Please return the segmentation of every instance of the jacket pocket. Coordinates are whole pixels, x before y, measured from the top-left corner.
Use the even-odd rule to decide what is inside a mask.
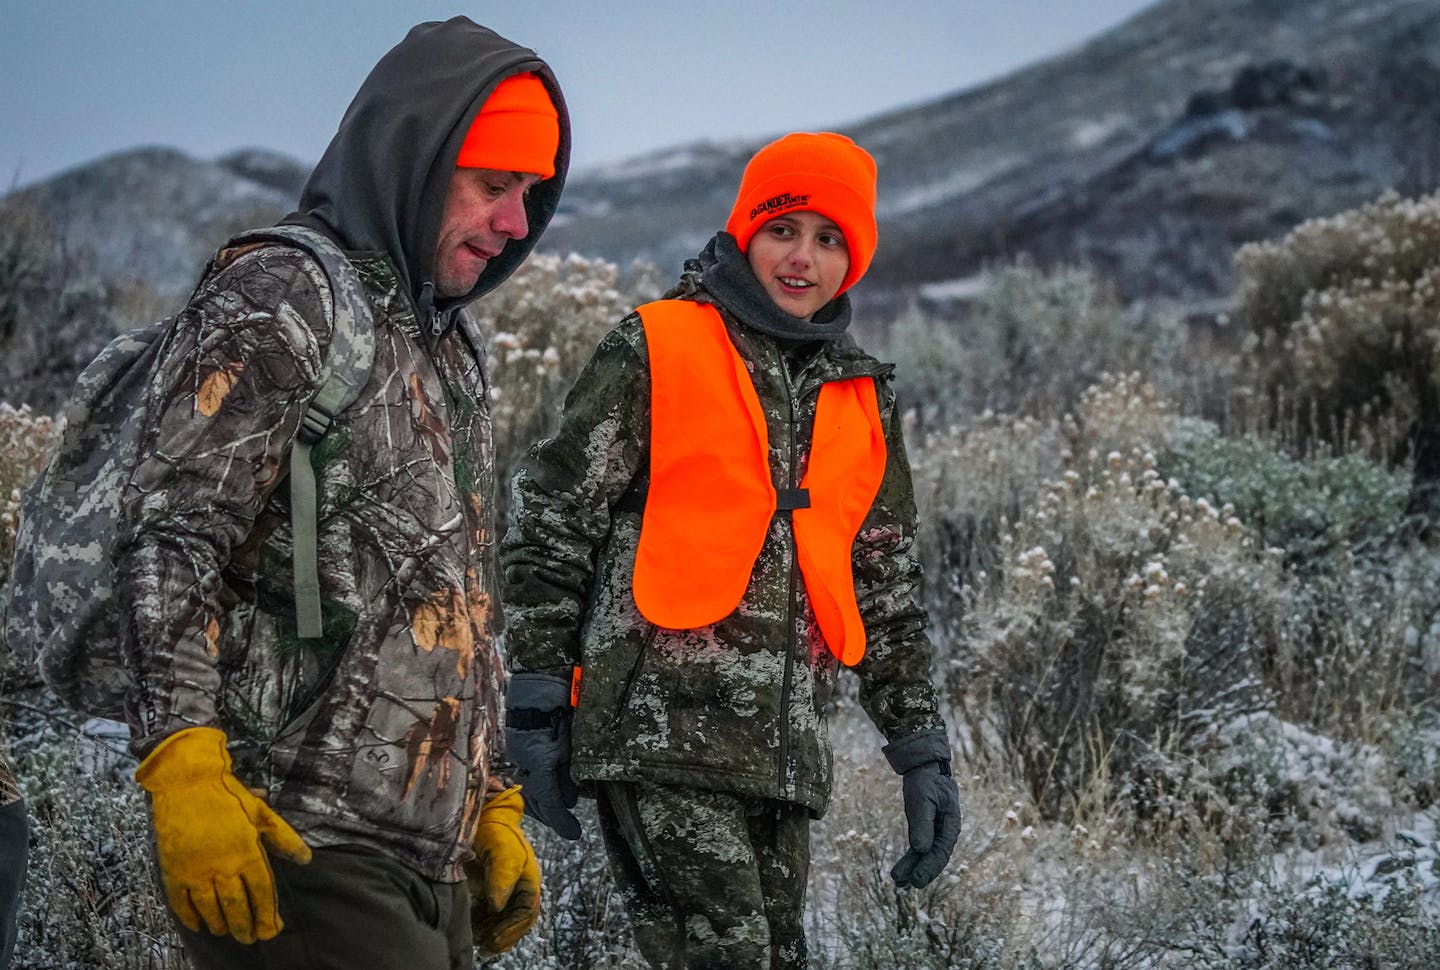
[[[659,628],[652,624],[647,624],[645,635],[618,694],[609,725],[612,730],[619,725],[632,696],[646,657],[652,651]]]

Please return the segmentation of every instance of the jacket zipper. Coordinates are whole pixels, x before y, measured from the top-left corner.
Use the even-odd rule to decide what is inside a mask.
[[[790,736],[790,697],[793,687],[796,646],[796,611],[798,562],[792,511],[790,522],[790,536],[787,607],[786,614],[785,663],[779,711],[778,780],[782,799],[792,797],[788,775]],[[798,420],[794,390],[788,370],[788,363],[781,357],[780,366],[789,414],[787,424],[788,465],[786,476],[786,488],[797,488],[795,477]]]

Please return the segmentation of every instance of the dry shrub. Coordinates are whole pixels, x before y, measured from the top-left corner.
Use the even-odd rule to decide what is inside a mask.
[[[1280,241],[1249,244],[1237,253],[1242,311],[1252,334],[1247,350],[1250,368],[1270,394],[1272,406],[1306,448],[1318,441],[1382,455],[1416,454],[1421,479],[1433,479],[1440,456],[1440,385],[1437,381],[1440,349],[1440,193],[1407,200],[1391,192],[1358,209],[1301,224]]]
[[[1356,452],[1293,457],[1277,441],[1251,435],[1234,437],[1195,436],[1162,456],[1162,472],[1183,482],[1188,490],[1234,506],[1236,514],[1254,531],[1258,544],[1283,548],[1287,565],[1307,574],[1323,572],[1352,553],[1379,551],[1403,520],[1409,484],[1407,475]]]
[[[867,744],[863,755],[837,757],[837,792],[843,796],[812,832],[812,865],[807,897],[807,930],[813,966],[836,970],[897,967],[993,970],[1022,966],[1026,940],[1021,889],[1029,839],[999,805],[973,792],[960,778],[966,799],[960,841],[950,864],[930,886],[918,890],[898,889],[888,875],[891,867],[906,849],[899,779],[878,757],[878,748]],[[852,704],[836,721],[842,749],[867,743],[853,738],[859,707]]]
[[[1256,899],[1239,943],[1217,939],[1186,965],[1197,970],[1275,970],[1279,968],[1385,968],[1389,970],[1429,970],[1440,964],[1440,925],[1423,889],[1424,874],[1398,872],[1384,881],[1389,888],[1380,899],[1366,893],[1356,895],[1344,879],[1320,876],[1299,887],[1279,881],[1264,885],[1264,894]]]
[[[1395,718],[1434,693],[1440,671],[1440,645],[1423,634],[1436,622],[1440,565],[1428,549],[1393,541],[1404,521],[1408,487],[1407,475],[1356,452],[1295,458],[1273,440],[1195,436],[1170,449],[1160,462],[1164,474],[1182,481],[1188,491],[1231,506],[1257,542],[1284,563],[1289,606],[1267,651],[1258,653],[1257,662],[1278,715],[1343,738],[1373,740],[1390,731]]]
[[[77,738],[67,742],[52,738],[42,747],[17,746],[17,773],[31,821],[31,846],[16,955],[18,965],[36,968],[94,967],[133,970],[183,970],[189,966],[169,919],[149,851],[148,811],[142,791],[128,779],[128,770],[106,771],[106,759],[92,742]]]
[[[1094,466],[1109,450],[1134,448],[1136,441],[1150,442],[1144,450],[1160,452],[1187,438],[1215,433],[1206,423],[1180,417],[1138,373],[1117,376],[1105,372],[1098,383],[1076,396],[1086,418],[1083,428],[1069,413],[1063,418],[1018,417],[985,412],[967,424],[917,434],[913,423],[906,431],[912,443],[910,457],[921,529],[916,548],[924,570],[926,604],[943,633],[953,632],[948,622],[957,616],[960,591],[982,573],[999,565],[999,539],[1026,508],[1036,502],[1046,487],[1079,461]]]
[[[40,471],[56,438],[56,422],[47,415],[37,414],[24,404],[18,408],[0,401],[0,588],[8,580],[14,553],[14,542],[19,523],[19,508],[20,492]]]
[[[952,427],[919,435],[907,431],[919,522],[916,549],[923,570],[922,591],[938,640],[951,643],[956,635],[961,590],[972,583],[976,575],[996,567],[1003,522],[1017,518],[1023,508],[1032,503],[1042,484],[1060,472],[1066,447],[1058,423],[985,414],[966,427]]]
[[[1347,337],[1328,322],[1329,312],[1347,296],[1424,289],[1440,260],[1440,193],[1407,200],[1389,191],[1370,204],[1333,216],[1305,221],[1279,241],[1247,244],[1235,256],[1241,275],[1240,294],[1244,317],[1256,336],[1265,344],[1275,348],[1291,336],[1298,320],[1318,327],[1342,358]],[[1349,336],[1360,344],[1388,344],[1372,331],[1381,321],[1369,321],[1368,332]],[[1327,373],[1316,377],[1322,383],[1334,380],[1334,354],[1328,354]],[[1322,335],[1312,333],[1305,338],[1311,350],[1322,345],[1309,339]]]
[[[1341,552],[1324,572],[1304,574],[1291,570],[1293,592],[1279,641],[1283,651],[1268,660],[1267,676],[1277,701],[1276,712],[1340,738],[1375,741],[1393,732],[1397,718],[1403,721],[1423,715],[1440,691],[1440,559],[1429,548],[1401,548],[1379,561]]]
[[[1076,406],[1080,393],[1107,372],[1145,371],[1154,380],[1169,379],[1185,344],[1180,318],[1167,310],[1124,305],[1107,284],[1088,269],[1066,265],[1045,271],[1024,259],[995,270],[975,304],[957,320],[936,319],[913,309],[893,323],[878,350],[896,362],[901,391],[921,427],[932,430],[970,419],[986,410],[1040,417],[1058,415]]]
[[[532,255],[505,285],[476,305],[479,322],[489,337],[488,369],[494,426],[499,508],[499,531],[503,534],[508,510],[510,476],[520,456],[552,429],[567,390],[603,335],[639,304],[658,297],[658,290],[648,267],[638,266],[625,281],[614,263],[572,255],[565,258],[543,255]]]
[[[906,845],[898,780],[872,747],[873,731],[853,704],[835,717],[837,792],[844,794],[814,829],[807,915],[812,966],[836,970],[887,970],[891,967],[984,970],[1103,967],[1113,970],[1184,966],[1191,926],[1200,919],[1194,897],[1183,888],[1196,879],[1175,850],[1163,856],[1133,842],[1129,826],[1119,815],[1066,824],[1046,822],[1008,777],[957,761],[963,820],[959,843],[948,867],[930,886],[918,891],[897,889],[887,873]],[[1224,926],[1231,916],[1216,904],[1205,915],[1205,925]]]
[[[965,723],[973,757],[1014,771],[1045,819],[1078,819],[1088,803],[1107,804],[1122,792],[1139,818],[1153,818],[1177,810],[1162,802],[1190,772],[1186,766],[1210,719],[1255,708],[1262,693],[1253,666],[1254,645],[1270,639],[1285,597],[1278,562],[1255,549],[1232,510],[1189,495],[1155,471],[1155,452],[1186,427],[1135,377],[1110,379],[1085,393],[1075,416],[1065,421],[1070,468],[1043,485],[1036,500],[999,536],[998,567],[978,574],[965,590],[962,653],[947,670],[951,696]]]
[[[1223,437],[1214,425],[1181,415],[1137,375],[1109,376],[1082,394],[1074,415],[1048,422],[987,417],[970,427],[926,436],[914,454],[929,608],[935,621],[938,664],[964,749],[990,786],[1019,785],[1025,806],[1042,822],[1124,832],[1144,845],[1183,845],[1171,864],[1236,880],[1281,844],[1330,845],[1379,837],[1388,818],[1438,791],[1433,758],[1419,756],[1427,708],[1440,686],[1440,560],[1426,547],[1391,542],[1405,500],[1403,476],[1357,453],[1293,457],[1272,441]]]

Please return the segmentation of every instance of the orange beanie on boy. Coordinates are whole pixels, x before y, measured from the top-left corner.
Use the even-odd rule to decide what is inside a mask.
[[[872,156],[850,139],[837,133],[791,133],[763,147],[752,157],[743,174],[737,197],[724,229],[736,239],[742,253],[747,251],[751,238],[770,218],[792,211],[814,211],[832,220],[845,236],[851,264],[836,294],[842,293],[862,277],[873,256],[877,241],[875,214],[877,168]]]

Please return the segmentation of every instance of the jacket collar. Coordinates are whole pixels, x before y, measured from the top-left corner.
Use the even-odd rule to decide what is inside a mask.
[[[745,326],[783,341],[799,342],[832,341],[844,335],[851,321],[851,304],[847,294],[843,294],[825,306],[810,320],[795,317],[782,311],[768,295],[754,274],[732,235],[722,231],[715,235],[697,257],[686,262],[684,275],[677,288],[701,288]]]

